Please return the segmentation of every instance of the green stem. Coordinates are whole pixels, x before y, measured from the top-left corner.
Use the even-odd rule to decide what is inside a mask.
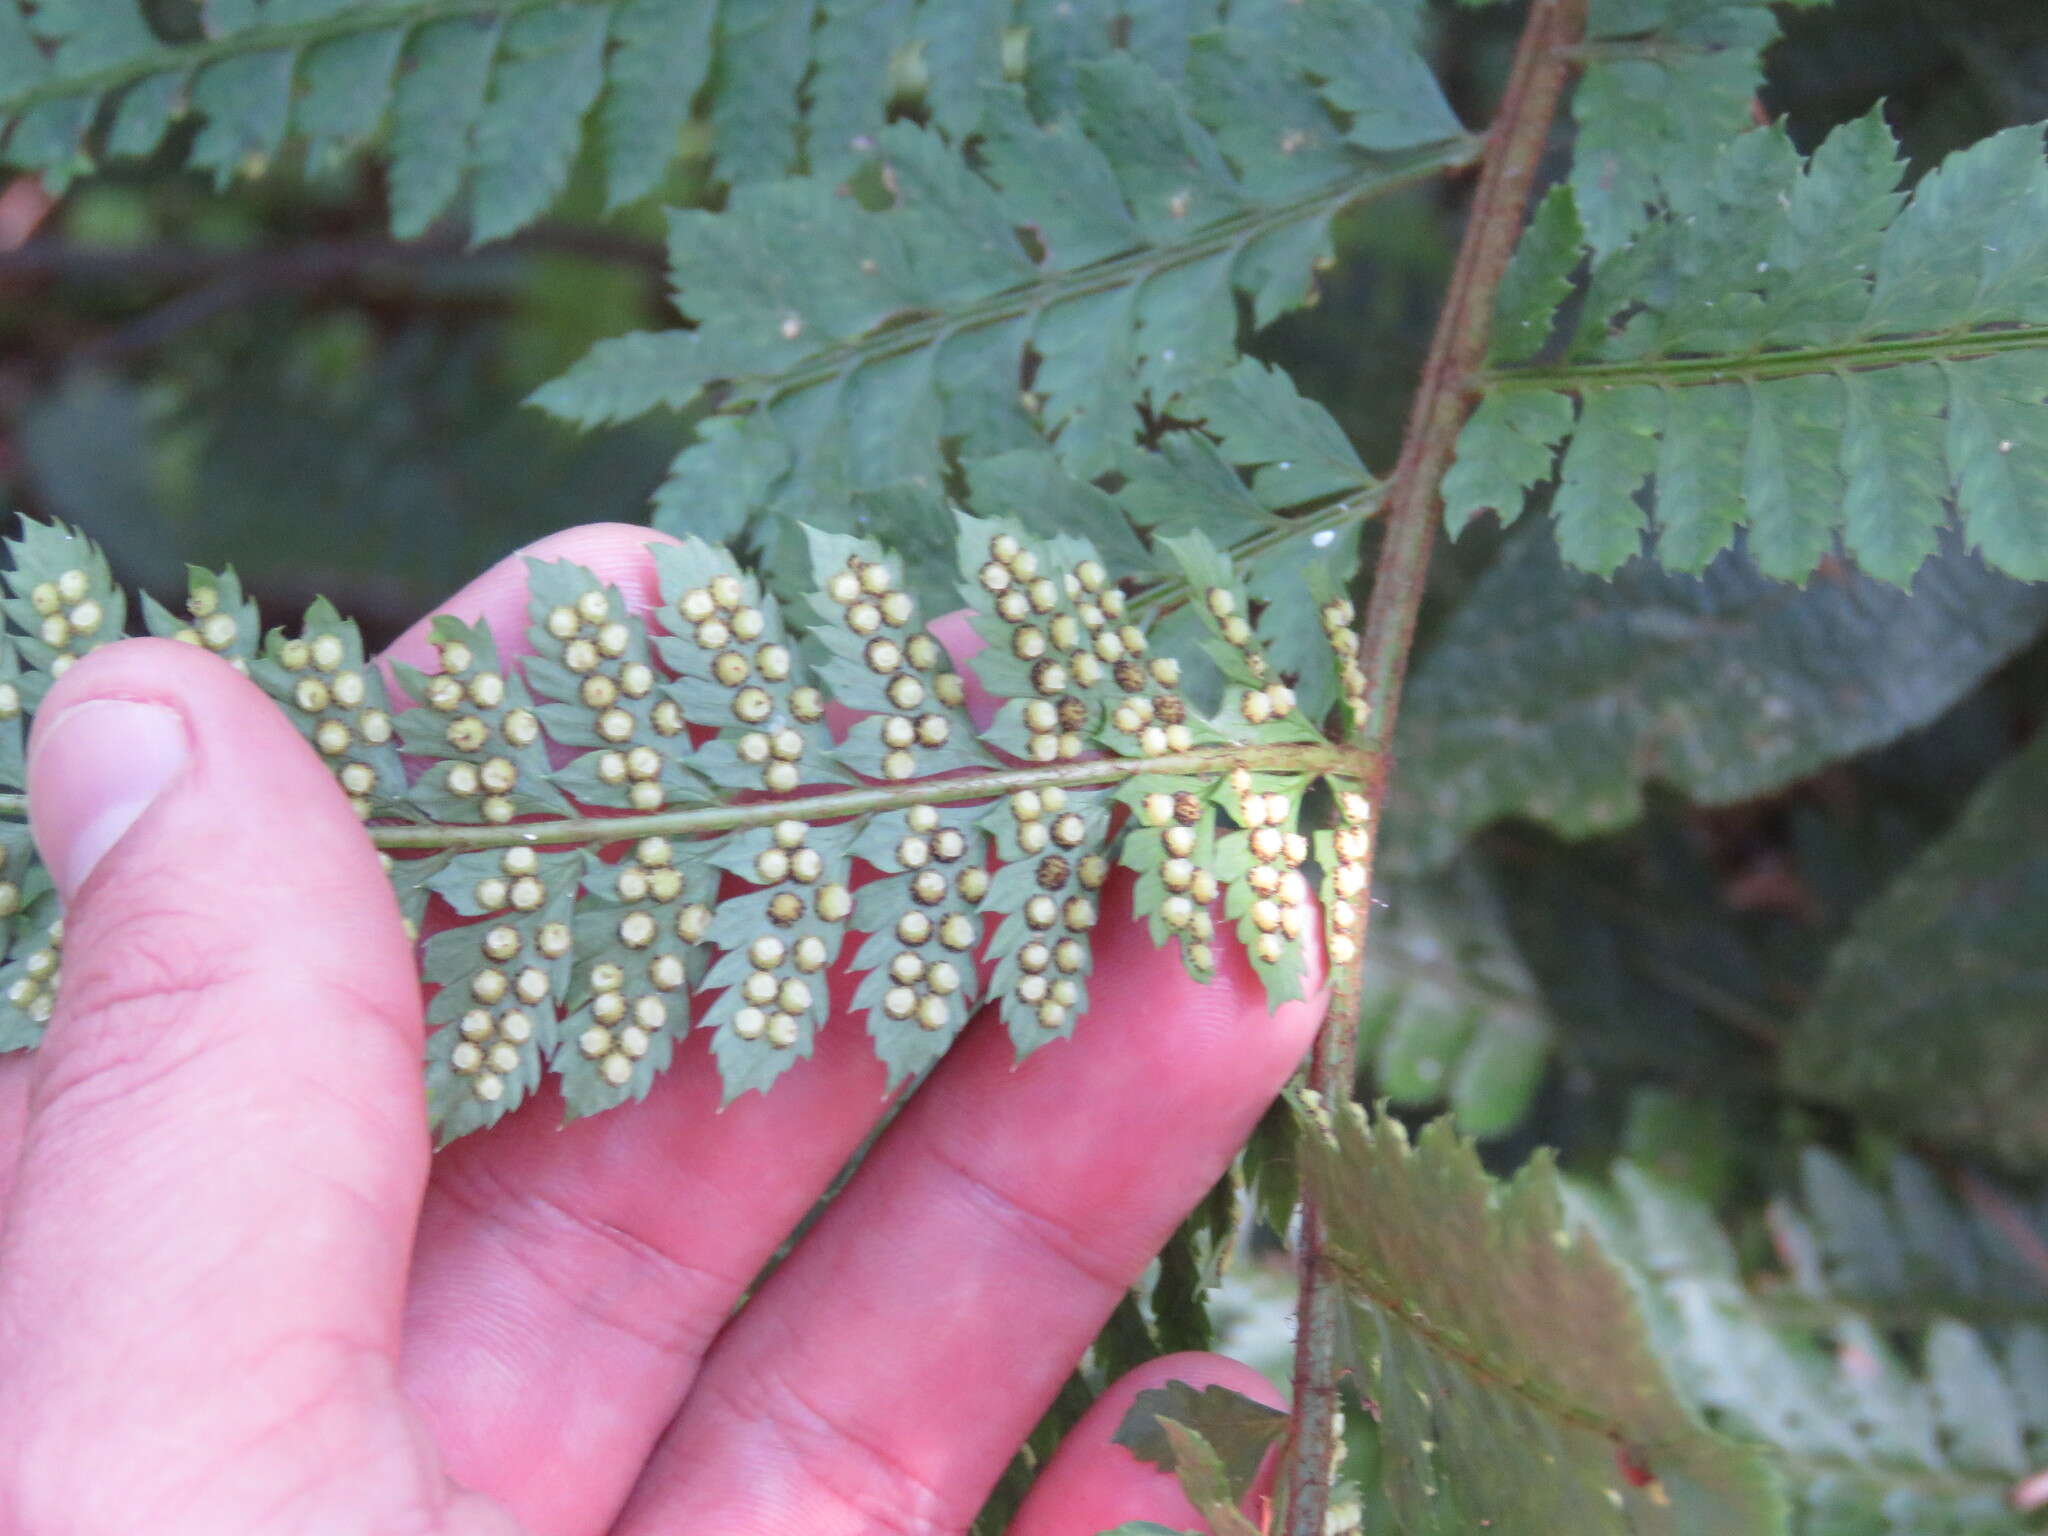
[[[1319,774],[1340,770],[1356,756],[1355,749],[1321,741],[1220,747],[1147,758],[1104,758],[931,779],[900,786],[876,786],[794,798],[633,815],[573,817],[503,824],[394,824],[369,827],[370,841],[384,850],[480,849],[518,845],[609,844],[650,836],[691,837],[764,826],[787,820],[817,823],[920,805],[980,800],[1021,790],[1107,785],[1146,775],[1219,776],[1238,766],[1264,772]],[[0,815],[25,815],[25,796],[0,796]]]
[[[1385,486],[1373,485],[1324,507],[1279,520],[1230,545],[1227,551],[1236,570],[1253,570],[1262,557],[1295,540],[1365,522],[1378,513],[1384,504]],[[1136,589],[1129,601],[1135,612],[1158,615],[1184,602],[1192,590],[1185,578],[1176,576]]]
[[[1483,373],[1477,382],[1489,392],[1541,389],[1570,392],[1644,384],[1666,387],[1691,387],[1736,382],[1757,382],[1816,374],[1864,371],[1919,363],[1955,361],[2048,347],[2048,326],[2026,326],[1992,331],[1948,331],[1919,336],[1750,353],[1571,364]]]
[[[1440,488],[1487,356],[1494,298],[1518,239],[1526,205],[1584,27],[1586,0],[1534,0],[1512,67],[1400,456],[1384,502],[1386,531],[1365,617],[1361,664],[1367,684],[1359,778],[1373,810],[1373,849],[1391,764],[1390,745],[1440,509]],[[1285,1463],[1287,1536],[1322,1536],[1336,1447],[1339,1317],[1343,1295],[1324,1254],[1324,1219],[1311,1196],[1303,1204],[1293,1426]],[[1335,968],[1330,1012],[1307,1067],[1307,1086],[1334,1107],[1349,1101],[1355,1079],[1362,962]],[[1361,942],[1369,925],[1370,885],[1357,897]]]

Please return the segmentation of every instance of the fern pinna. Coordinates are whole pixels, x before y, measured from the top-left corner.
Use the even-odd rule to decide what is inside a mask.
[[[144,597],[147,630],[217,652],[273,696],[326,761],[381,849],[432,989],[426,1062],[431,1117],[443,1140],[493,1123],[554,1074],[572,1116],[642,1098],[693,1029],[708,1033],[729,1097],[769,1086],[811,1047],[835,1004],[835,963],[850,958],[851,997],[896,1085],[929,1069],[984,1002],[996,1008],[1020,1055],[1070,1033],[1087,1009],[1091,943],[1115,862],[1135,870],[1135,909],[1200,978],[1214,971],[1218,898],[1275,1000],[1300,994],[1310,841],[1297,827],[1305,791],[1342,763],[1262,653],[1228,562],[1198,534],[1173,542],[1226,688],[1209,710],[1182,692],[1182,662],[1158,653],[1088,543],[961,516],[959,585],[984,648],[972,662],[981,686],[1003,701],[986,731],[969,719],[962,666],[924,626],[892,555],[867,540],[813,531],[811,624],[796,633],[773,595],[725,551],[697,540],[654,548],[661,603],[644,616],[580,566],[530,561],[527,657],[510,662],[487,626],[442,615],[430,629],[438,666],[379,671],[353,624],[319,601],[294,633],[262,630],[234,575],[193,569],[182,614]],[[25,725],[50,685],[79,655],[123,635],[128,602],[93,545],[64,527],[24,522],[2,604],[15,629],[0,652],[0,780],[20,791]],[[8,932],[0,1048],[33,1047],[50,1017],[61,982],[62,917],[14,794],[0,832]],[[1341,932],[1365,833],[1362,801],[1344,793],[1349,826],[1321,851]],[[1326,604],[1332,634],[1348,636],[1349,604]],[[860,717],[834,730],[827,701]]]

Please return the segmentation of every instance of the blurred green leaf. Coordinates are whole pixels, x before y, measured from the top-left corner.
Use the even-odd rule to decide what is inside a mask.
[[[1550,1058],[1554,1028],[1542,995],[1508,932],[1488,876],[1468,860],[1439,875],[1387,884],[1383,909],[1373,916],[1367,949],[1359,1044],[1361,1057],[1370,1061],[1372,1090],[1405,1107],[1448,1103],[1462,1132],[1483,1138],[1513,1131],[1529,1108]]]
[[[1501,816],[1526,816],[1574,837],[1625,825],[1640,816],[1645,783],[1667,783],[1710,805],[1749,799],[1930,722],[2030,639],[2048,617],[2048,590],[1996,575],[1953,547],[1923,568],[1909,595],[1847,569],[1833,569],[1804,591],[1767,579],[1738,551],[1723,556],[1697,578],[1668,573],[1639,558],[1608,580],[1565,571],[1548,535],[1518,531],[1435,637],[1415,669],[1401,718],[1399,816],[1405,848],[1423,864],[1441,863],[1467,833]]]
[[[1836,1536],[1917,1536],[1925,1531],[2010,1536],[2039,1529],[2030,1512],[2015,1506],[2018,1484],[2033,1468],[2029,1448],[2048,1427],[2048,1333],[2030,1325],[1999,1342],[1938,1314],[1902,1342],[1896,1316],[1882,1323],[1851,1308],[1788,1308],[1770,1276],[1746,1281],[1733,1249],[1705,1204],[1625,1164],[1617,1168],[1614,1198],[1594,1203],[1604,1235],[1635,1267],[1661,1352],[1694,1401],[1776,1470],[1796,1510],[1797,1529]],[[1923,1233],[1862,1223],[1854,1241],[1871,1257],[1902,1267],[1915,1263],[1914,1246]]]
[[[2048,988],[2048,734],[2043,734],[1984,784],[1956,824],[1859,913],[1835,954],[1814,1006],[1799,1019],[1784,1055],[1784,1081],[1792,1090],[1867,1113],[1904,1132],[2030,1170],[2048,1165],[2048,1119],[2040,1111],[2038,1086],[2048,1075],[2048,1031],[2042,1028],[2042,1000]]]

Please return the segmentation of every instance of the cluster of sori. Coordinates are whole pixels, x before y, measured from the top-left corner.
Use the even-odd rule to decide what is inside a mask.
[[[464,922],[433,934],[426,944],[426,975],[439,983],[429,1006],[429,1021],[440,1026],[429,1052],[429,1089],[441,1124],[460,1123],[464,1108],[481,1117],[518,1100],[538,1081],[540,1056],[557,1042],[558,999],[577,944],[572,920],[581,856],[518,845],[423,861],[397,861],[393,873],[427,871],[426,887]]]
[[[58,574],[55,579],[36,582],[27,593],[26,601],[36,617],[35,637],[53,653],[51,674],[58,677],[70,665],[80,640],[89,645],[108,623],[107,608],[93,595],[90,575],[83,567],[73,567]]]
[[[367,820],[377,808],[376,796],[389,764],[380,761],[394,741],[395,729],[379,678],[362,656],[352,626],[345,634],[337,629],[317,630],[308,636],[278,640],[269,649],[264,661],[290,677],[286,704],[318,751],[334,762],[336,774],[357,813]],[[466,797],[483,800],[479,809],[485,820],[499,822],[511,820],[511,803],[471,768]],[[503,680],[486,676],[475,680],[479,701],[492,685],[502,694]],[[451,735],[459,728],[482,730],[482,723],[467,717],[449,727]]]
[[[1337,662],[1339,687],[1355,728],[1363,726],[1368,710],[1366,703],[1367,681],[1361,662],[1362,638],[1355,628],[1357,616],[1355,606],[1348,597],[1338,596],[1322,603],[1318,609],[1323,635]]]
[[[551,602],[533,617],[554,646],[547,648],[565,676],[557,678],[556,708],[567,716],[581,710],[580,738],[597,745],[594,775],[634,810],[653,811],[664,803],[664,756],[641,739],[649,735],[671,741],[686,728],[682,711],[673,699],[654,698],[657,676],[645,655],[644,635],[622,620],[623,607],[609,591],[591,584],[577,591],[572,600]],[[507,736],[515,746],[531,745],[534,711],[522,711],[516,719],[517,737]],[[580,734],[565,720],[553,723],[556,735]]]
[[[803,821],[787,818],[772,825],[770,842],[756,853],[746,877],[768,894],[764,907],[768,928],[744,948],[745,972],[735,984],[740,1005],[730,1016],[731,1033],[741,1041],[764,1041],[776,1051],[796,1045],[804,1023],[823,1000],[823,985],[818,976],[836,955],[837,936],[853,908],[848,885],[827,875],[826,852],[811,844],[812,829]],[[834,935],[805,930],[807,920]],[[835,859],[834,876],[842,868]]]
[[[1360,958],[1365,914],[1363,908],[1369,881],[1370,805],[1363,793],[1337,786],[1338,825],[1330,831],[1317,833],[1316,853],[1324,869],[1325,885],[1322,893],[1330,964],[1336,968],[1349,967]]]
[[[1222,559],[1206,548],[1188,574],[1230,691],[1216,714],[1196,712],[1176,660],[1158,655],[1086,544],[962,519],[961,557],[976,627],[990,644],[974,664],[999,706],[994,725],[977,731],[956,661],[922,625],[898,563],[866,540],[813,533],[812,625],[802,644],[786,630],[779,601],[725,552],[695,540],[655,548],[658,601],[645,611],[578,566],[532,561],[523,647],[510,655],[487,625],[442,615],[429,627],[425,668],[371,663],[354,626],[318,602],[298,630],[265,635],[233,575],[196,572],[182,613],[143,599],[151,631],[222,654],[278,700],[386,848],[386,867],[423,947],[430,1109],[444,1137],[483,1127],[520,1103],[552,1072],[571,1113],[590,1113],[643,1095],[691,1030],[706,1031],[728,1095],[767,1087],[811,1046],[836,1002],[863,1013],[893,1081],[927,1071],[987,999],[1022,1051],[1067,1033],[1087,1008],[1093,937],[1114,860],[1138,873],[1138,908],[1202,976],[1216,967],[1214,903],[1222,896],[1262,967],[1279,976],[1298,958],[1305,843],[1292,829],[1306,774],[1224,777],[1233,752],[1305,740],[1287,685],[1270,675]],[[95,551],[67,530],[30,529],[0,603],[18,630],[0,649],[0,793],[20,789],[24,721],[69,659],[119,634],[127,603]],[[0,975],[0,1047],[33,1044],[60,983],[61,918],[22,824],[0,824],[0,917],[10,944]],[[860,933],[851,995],[832,996],[847,934]],[[1168,764],[1148,760],[1207,751],[1217,764]],[[837,735],[825,727],[828,695],[848,713]],[[1107,751],[1099,777],[1076,760]]]
[[[806,781],[805,757],[819,742],[805,727],[816,727],[825,717],[825,700],[818,687],[795,681],[796,659],[772,618],[772,608],[748,579],[733,571],[717,571],[698,581],[686,572],[667,598],[660,618],[671,633],[658,641],[662,656],[682,676],[697,680],[717,695],[722,714],[709,720],[737,732],[731,748],[749,772],[748,786],[786,794]]]
[[[1208,587],[1203,594],[1204,604],[1224,641],[1236,651],[1245,671],[1258,685],[1248,688],[1239,696],[1238,707],[1246,722],[1256,727],[1293,713],[1298,703],[1294,689],[1279,677],[1273,675],[1269,663],[1257,645],[1251,625],[1242,611],[1243,602],[1233,588],[1219,585]]]
[[[895,868],[905,874],[904,888],[913,904],[895,920],[892,951],[881,968],[889,983],[879,1002],[890,1019],[914,1021],[923,1031],[946,1031],[957,1021],[981,937],[981,926],[974,916],[990,880],[985,864],[964,864],[971,847],[968,833],[956,826],[942,825],[939,808],[921,804],[903,812],[904,834],[889,852]]]
[[[670,838],[643,837],[615,865],[601,865],[592,875],[611,878],[613,897],[625,907],[611,927],[622,954],[594,963],[587,969],[588,1019],[575,1033],[576,1050],[612,1087],[624,1087],[669,1024],[679,1021],[686,1002],[688,947],[702,941],[711,923],[711,908],[704,900],[683,900],[689,881]]]
[[[184,619],[172,619],[166,610],[159,610],[153,601],[146,602],[156,631],[182,643],[193,645],[227,658],[233,667],[246,673],[249,664],[239,650],[253,635],[253,613],[239,611],[245,607],[232,572],[223,578],[195,580],[186,598]]]
[[[1002,866],[992,881],[986,903],[990,911],[1003,917],[994,941],[999,960],[991,989],[1014,1035],[1066,1031],[1086,1008],[1086,978],[1092,957],[1089,936],[1099,921],[1099,893],[1110,872],[1107,858],[1109,803],[1107,796],[1049,787],[1016,791],[992,808],[983,825],[991,829]]]
[[[60,958],[63,935],[62,917],[52,917],[43,928],[38,947],[21,956],[12,957],[4,997],[10,1008],[17,1010],[38,1028],[47,1024],[53,1012],[61,981]],[[13,1045],[15,1036],[11,1032],[0,1035],[0,1040]]]
[[[1206,979],[1215,969],[1213,906],[1221,887],[1215,864],[1215,804],[1205,793],[1184,789],[1142,789],[1137,804],[1137,826],[1128,833],[1123,859],[1141,872],[1137,898],[1140,910],[1150,912],[1156,927],[1181,937],[1186,964],[1196,977]]]
[[[25,522],[21,539],[10,544],[18,557],[0,606],[15,631],[8,635],[11,666],[27,668],[19,686],[20,695],[32,710],[51,680],[63,674],[77,657],[123,634],[127,614],[125,594],[113,584],[105,559],[84,540]]]
[[[860,736],[873,755],[863,766],[873,776],[894,782],[903,782],[958,763],[958,754],[945,752],[960,737],[971,737],[971,727],[961,713],[966,699],[965,684],[933,637],[916,626],[915,603],[890,562],[870,557],[850,541],[838,541],[818,549],[823,601],[816,601],[832,657],[825,670],[850,705],[869,712]]]
[[[549,884],[535,849],[517,845],[497,855],[498,872],[477,883],[476,904],[491,913],[514,918],[466,927],[462,936],[475,942],[480,957],[467,985],[471,1005],[462,1012],[456,1029],[461,1038],[448,1053],[452,1071],[469,1080],[474,1096],[489,1104],[503,1097],[506,1079],[518,1071],[523,1048],[535,1037],[532,1010],[545,1006],[554,993],[548,966],[568,956],[574,945],[570,925],[560,917],[533,918],[549,902]]]
[[[1125,755],[1160,756],[1191,751],[1197,743],[1189,706],[1179,691],[1182,667],[1174,657],[1148,656],[1149,640],[1140,626],[1126,621],[1126,600],[1096,559],[1054,542],[1044,555],[1013,532],[997,530],[980,540],[967,597],[995,620],[984,628],[985,637],[1002,646],[1013,703],[1018,754],[1040,764],[1074,759],[1100,744]],[[978,662],[985,679],[991,668]]]
[[[1301,871],[1311,852],[1308,838],[1293,827],[1299,797],[1284,792],[1256,790],[1250,774],[1240,767],[1232,772],[1231,786],[1238,802],[1237,817],[1249,863],[1238,890],[1250,896],[1243,904],[1241,933],[1255,960],[1276,965],[1291,946],[1299,944],[1309,915],[1307,881]]]
[[[489,631],[445,617],[437,620],[430,633],[439,667],[432,674],[397,668],[402,686],[425,707],[406,711],[399,720],[401,744],[408,753],[441,758],[416,786],[448,799],[463,819],[504,826],[524,811],[560,809],[564,802],[548,788],[549,766],[542,723],[519,673],[501,662]]]
[[[853,845],[852,853],[882,874],[860,890],[853,926],[869,935],[854,959],[854,970],[865,973],[852,996],[853,1007],[865,1011],[870,1032],[894,1082],[918,1074],[938,1059],[972,1014],[982,995],[980,956],[984,941],[983,905],[992,884],[987,836],[977,824],[985,806],[919,804],[871,818]]]
[[[9,630],[0,637],[0,792],[25,792],[25,748],[28,724],[51,684],[87,652],[124,636],[128,612],[126,595],[114,583],[103,555],[74,533],[24,521],[19,538],[8,545],[15,558],[0,603]],[[0,1051],[33,1046],[52,1016],[62,983],[63,918],[46,871],[37,859],[24,815],[0,823],[0,954]]]

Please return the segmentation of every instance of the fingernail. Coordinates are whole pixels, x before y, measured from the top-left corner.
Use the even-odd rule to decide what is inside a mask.
[[[121,699],[95,699],[72,705],[36,736],[29,765],[31,818],[36,842],[62,896],[67,901],[177,775],[189,756],[185,723],[178,711],[162,705]]]

